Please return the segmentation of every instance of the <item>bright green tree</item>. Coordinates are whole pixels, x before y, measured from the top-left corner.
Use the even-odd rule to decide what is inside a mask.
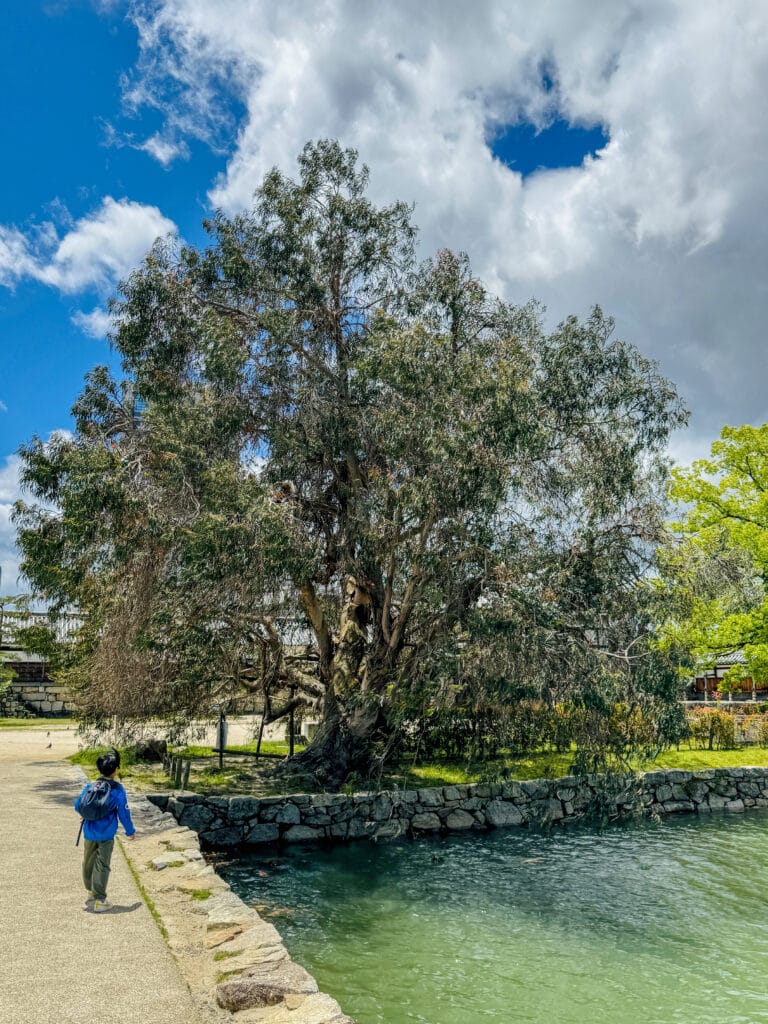
[[[551,700],[587,689],[633,687],[628,648],[644,630],[634,595],[662,530],[659,496],[665,485],[662,453],[670,430],[685,420],[675,389],[634,348],[612,338],[613,324],[597,308],[585,322],[570,318],[548,335],[535,306],[512,307],[487,292],[463,257],[445,251],[420,266],[414,260],[411,212],[402,202],[378,209],[366,198],[367,174],[353,152],[323,141],[304,148],[295,181],[274,170],[259,187],[252,212],[208,223],[212,244],[204,251],[158,243],[113,305],[115,346],[123,361],[123,382],[96,368],[75,408],[76,436],[23,447],[24,481],[38,500],[17,510],[26,575],[58,607],[76,604],[86,615],[76,655],[85,706],[94,712],[194,714],[242,686],[258,688],[272,717],[306,704],[322,717],[320,729],[302,761],[321,777],[334,783],[394,749],[399,731],[455,694],[471,662],[473,674],[498,673],[497,652],[514,650],[537,692]]]
[[[711,445],[711,457],[694,462],[690,468],[674,470],[670,495],[681,503],[682,517],[673,527],[676,536],[664,552],[662,585],[668,587],[675,603],[661,634],[665,643],[677,643],[690,650],[700,667],[711,668],[718,656],[742,650],[747,664],[730,670],[725,685],[733,685],[746,676],[761,681],[768,679],[768,528],[768,426],[723,427],[720,438]]]

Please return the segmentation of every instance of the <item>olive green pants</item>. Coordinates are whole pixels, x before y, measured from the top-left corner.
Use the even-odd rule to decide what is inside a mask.
[[[106,900],[107,892],[107,885],[110,872],[110,866],[114,843],[114,839],[103,841],[96,841],[84,839],[83,881],[86,889],[93,892],[94,899],[102,902]]]

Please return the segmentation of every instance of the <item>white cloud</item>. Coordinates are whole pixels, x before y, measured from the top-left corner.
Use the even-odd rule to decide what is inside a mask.
[[[161,162],[186,137],[204,138],[218,146],[229,122],[224,94],[233,92],[246,109],[226,171],[212,187],[211,203],[231,212],[246,206],[265,171],[275,163],[290,171],[306,139],[332,136],[357,147],[371,167],[375,198],[415,200],[425,251],[444,245],[468,250],[479,273],[514,301],[536,295],[549,306],[553,320],[598,302],[617,317],[619,331],[658,358],[696,410],[695,429],[704,439],[724,421],[766,418],[763,375],[752,372],[755,360],[762,359],[768,224],[768,123],[762,114],[768,79],[768,7],[738,0],[727,6],[678,0],[583,0],[573,3],[430,0],[369,5],[353,0],[284,0],[279,4],[258,0],[156,0],[133,8],[140,33],[141,61],[127,91],[128,102],[162,109],[167,127],[151,141]],[[583,125],[603,124],[611,138],[604,151],[578,168],[540,172],[526,179],[493,159],[485,142],[499,126],[521,120],[544,126],[555,115]],[[543,88],[545,71],[555,88]]]
[[[4,401],[0,400],[0,413],[4,413],[8,411],[8,407]]]
[[[19,566],[20,558],[15,543],[16,530],[9,520],[14,503],[21,495],[19,480],[20,460],[15,454],[6,457],[0,466],[0,596],[16,593],[22,586],[17,587],[16,582],[20,572]]]
[[[21,460],[18,455],[12,454],[0,459],[0,597],[28,592],[30,586],[21,575],[20,563],[21,555],[16,545],[16,527],[11,521],[11,515],[15,501],[25,497],[20,480]],[[67,429],[58,429],[51,432],[49,442],[55,438],[70,439],[74,436]]]
[[[76,221],[61,238],[52,224],[46,224],[26,234],[14,227],[0,227],[0,284],[11,286],[26,278],[35,279],[68,294],[89,290],[106,291],[138,264],[156,238],[176,231],[174,223],[162,215],[158,208],[123,199],[105,198],[94,212]]]
[[[71,318],[74,324],[80,328],[87,336],[97,339],[102,339],[106,337],[109,331],[111,324],[111,319],[108,311],[100,307],[95,307],[89,314],[78,310]]]
[[[141,144],[135,147],[142,151],[147,152],[166,168],[176,159],[180,157],[186,159],[189,155],[189,148],[182,142],[169,140],[158,132],[148,138]]]

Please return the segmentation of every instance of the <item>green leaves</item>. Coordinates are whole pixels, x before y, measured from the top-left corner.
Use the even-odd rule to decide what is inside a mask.
[[[245,686],[269,695],[290,687],[315,708],[324,698],[325,741],[362,750],[375,736],[387,749],[399,723],[483,690],[502,702],[523,691],[534,695],[611,693],[634,678],[629,646],[647,632],[647,594],[637,585],[660,533],[659,501],[666,437],[685,420],[678,396],[652,363],[612,336],[613,324],[597,308],[584,323],[572,317],[547,336],[536,304],[515,308],[495,297],[473,276],[467,256],[444,251],[417,267],[410,208],[401,202],[378,208],[366,197],[368,173],[352,152],[325,140],[304,148],[295,181],[274,169],[257,191],[252,212],[209,222],[210,245],[205,251],[157,245],[112,304],[115,344],[124,362],[122,383],[97,367],[76,405],[76,438],[53,449],[34,441],[23,450],[27,484],[41,503],[18,511],[28,575],[58,604],[77,603],[92,626],[82,647],[83,676],[95,707],[197,711]]]
[[[664,554],[663,568],[677,603],[661,634],[664,642],[676,641],[688,646],[701,666],[710,668],[719,654],[743,649],[748,662],[729,673],[730,682],[749,676],[765,680],[768,663],[768,597],[764,588],[768,572],[768,426],[723,427],[720,438],[712,444],[710,458],[696,461],[689,469],[675,469],[669,493],[683,506],[682,520],[672,525],[678,536]]]

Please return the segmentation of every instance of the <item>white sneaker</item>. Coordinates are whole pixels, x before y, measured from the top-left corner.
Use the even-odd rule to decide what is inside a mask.
[[[95,898],[93,892],[88,889],[86,898],[85,903],[86,909],[89,904],[93,903]]]
[[[107,900],[102,901],[94,900],[93,907],[93,913],[101,913],[106,912],[112,909],[113,904]]]

